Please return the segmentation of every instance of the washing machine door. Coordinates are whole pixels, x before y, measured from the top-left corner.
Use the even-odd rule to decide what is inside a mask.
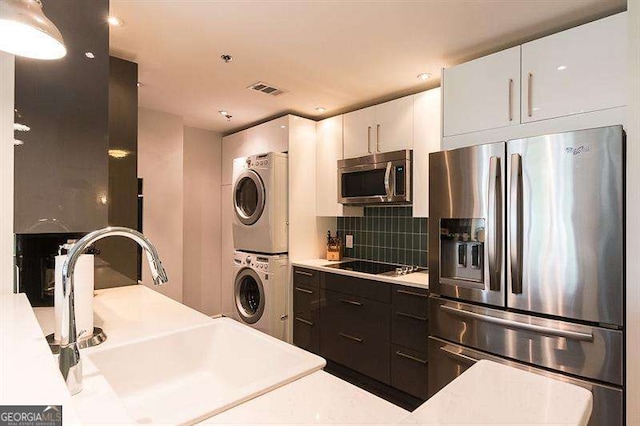
[[[252,225],[258,221],[264,210],[266,193],[263,181],[255,171],[250,169],[243,172],[236,180],[233,192],[234,210],[237,218],[243,225]]]
[[[265,304],[265,294],[262,280],[254,270],[249,268],[242,268],[236,276],[234,287],[234,297],[236,310],[242,320],[249,324],[254,324],[261,318],[264,312]]]

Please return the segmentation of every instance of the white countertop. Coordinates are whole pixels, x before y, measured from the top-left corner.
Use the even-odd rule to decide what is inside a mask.
[[[567,425],[583,426],[587,424],[592,410],[592,394],[587,389],[486,360],[481,360],[474,365],[413,412],[401,423],[405,424],[438,425]]]
[[[340,262],[336,261],[329,261],[325,259],[308,259],[310,260],[294,261],[291,262],[292,266],[302,267],[338,274],[373,280],[390,283],[425,289],[429,289],[429,276],[427,271],[411,273],[403,276],[391,276],[371,274],[326,267],[329,265],[337,264],[342,262],[346,262],[353,259],[346,259]]]
[[[25,294],[0,296],[0,405],[63,405],[63,420],[65,424],[78,424],[77,416],[70,404],[71,397],[67,390],[65,382],[59,372],[57,363],[52,355]]]
[[[244,425],[251,424],[296,425],[348,424],[369,425],[395,424],[406,418],[409,412],[323,371],[318,371],[300,379],[204,421],[200,425]]]

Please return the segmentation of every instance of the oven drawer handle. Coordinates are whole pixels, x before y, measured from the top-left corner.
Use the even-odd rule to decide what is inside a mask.
[[[351,305],[356,306],[361,306],[364,305],[360,302],[355,301],[346,299],[340,299],[340,302]]]
[[[571,340],[593,342],[593,333],[585,333],[567,330],[553,329],[555,328],[525,323],[512,320],[494,317],[477,313],[459,309],[444,305],[441,305],[440,308],[457,316],[470,318],[489,323],[505,326],[511,328],[519,329],[533,332],[549,336],[566,338]]]
[[[423,322],[427,322],[427,318],[402,312],[398,311],[397,310],[396,315],[416,320]]]
[[[398,293],[406,295],[415,296],[417,297],[428,298],[428,296],[427,294],[417,293],[417,292],[400,289],[398,289],[397,292]]]
[[[312,326],[315,324],[312,322],[299,317],[295,317],[295,320],[307,325]]]
[[[295,287],[295,290],[301,292],[308,294],[313,294],[314,292],[314,291],[298,287]]]
[[[425,365],[428,363],[428,360],[425,360],[417,357],[411,356],[413,355],[406,354],[400,351],[396,351],[396,355]]]
[[[297,274],[311,277],[315,275],[314,274],[309,272],[297,270],[294,272]]]
[[[358,343],[362,343],[363,341],[363,339],[358,337],[352,336],[348,334],[341,332],[340,331],[339,336],[354,341]]]
[[[458,359],[471,364],[474,364],[480,360],[475,358],[464,354],[460,352],[456,352],[455,350],[449,349],[449,345],[445,345],[445,346],[440,347],[440,350],[444,352],[448,355],[456,359]]]

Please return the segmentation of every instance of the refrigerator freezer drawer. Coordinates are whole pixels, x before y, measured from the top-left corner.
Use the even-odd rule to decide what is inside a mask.
[[[502,358],[483,352],[450,343],[440,339],[429,337],[429,372],[428,376],[429,398],[461,374],[479,360],[488,360],[507,365],[585,388],[593,393],[593,410],[588,426],[623,426],[623,393],[622,389],[566,376],[558,373],[554,373]]]
[[[623,385],[623,331],[548,319],[456,302],[434,297],[430,299],[430,335],[501,356],[555,370],[617,385]]]

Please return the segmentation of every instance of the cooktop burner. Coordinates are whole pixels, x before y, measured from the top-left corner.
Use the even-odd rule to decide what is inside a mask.
[[[327,265],[327,267],[338,269],[347,270],[358,272],[373,274],[381,274],[393,271],[395,271],[398,265],[365,261],[359,260],[349,261],[336,264]]]

